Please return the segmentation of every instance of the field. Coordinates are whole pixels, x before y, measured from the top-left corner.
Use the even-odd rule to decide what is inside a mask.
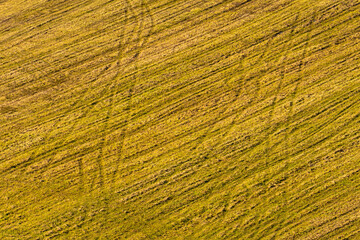
[[[283,0],[273,1],[251,0],[52,0],[0,0],[0,239],[293,239],[360,239],[360,2],[353,0]]]

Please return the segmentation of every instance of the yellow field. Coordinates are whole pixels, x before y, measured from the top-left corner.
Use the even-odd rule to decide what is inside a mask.
[[[273,1],[251,0],[52,0],[0,0],[0,239],[293,239],[360,239],[360,2],[353,0],[283,0]]]

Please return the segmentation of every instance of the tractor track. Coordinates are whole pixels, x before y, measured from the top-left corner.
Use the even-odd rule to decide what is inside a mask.
[[[137,61],[142,51],[148,42],[153,30],[155,26],[154,24],[154,20],[149,7],[146,0],[141,0],[141,20],[137,37],[138,41],[135,55],[132,60],[135,65],[135,74],[138,74],[138,70]],[[128,91],[127,102],[127,106],[125,107],[126,113],[125,125],[121,128],[123,129],[119,140],[120,145],[119,149],[116,154],[117,159],[115,163],[114,170],[111,181],[113,186],[115,182],[119,167],[120,163],[123,161],[124,155],[124,146],[126,137],[128,133],[128,125],[130,121],[131,113],[132,98],[134,94],[134,89],[137,84],[139,76],[134,75],[134,79]],[[142,32],[145,30],[145,26],[146,14],[150,21],[150,26],[148,31],[143,38],[142,41],[140,40]]]

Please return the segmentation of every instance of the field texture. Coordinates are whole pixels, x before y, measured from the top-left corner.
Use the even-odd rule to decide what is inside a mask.
[[[355,0],[103,0],[0,0],[0,239],[310,239],[360,239],[360,2]]]

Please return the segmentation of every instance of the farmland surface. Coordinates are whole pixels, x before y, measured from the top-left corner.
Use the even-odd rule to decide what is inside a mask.
[[[360,2],[356,0],[129,0],[0,0],[0,239],[285,239],[360,239]]]

